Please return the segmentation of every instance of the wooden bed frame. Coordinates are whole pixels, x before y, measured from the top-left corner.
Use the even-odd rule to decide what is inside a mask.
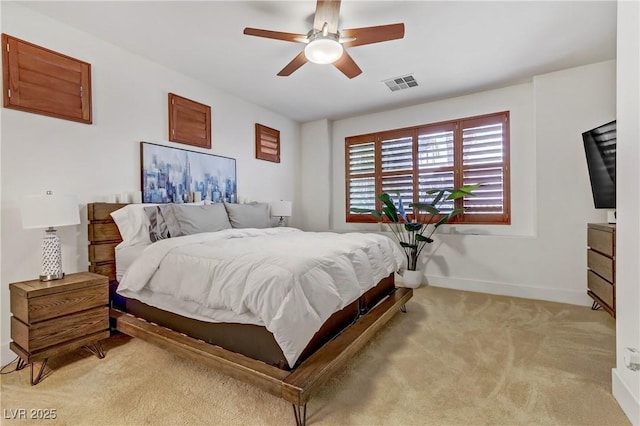
[[[308,401],[329,378],[337,371],[360,349],[371,339],[373,335],[399,311],[412,296],[412,290],[407,288],[399,288],[331,340],[325,344],[293,370],[287,371],[265,363],[185,335],[112,308],[110,314],[116,330],[130,336],[139,338],[211,367],[227,375],[250,384],[292,403],[297,426],[306,425],[306,406]],[[89,271],[109,276],[110,284],[116,280],[114,247],[122,240],[116,225],[109,215],[126,204],[100,203],[90,203],[88,207]]]

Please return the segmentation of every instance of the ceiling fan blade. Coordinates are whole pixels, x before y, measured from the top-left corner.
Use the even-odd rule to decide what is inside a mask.
[[[292,42],[303,42],[307,39],[306,35],[291,33],[259,29],[251,28],[246,27],[243,32],[246,35],[261,37],[280,40]]]
[[[404,36],[404,25],[403,23],[352,29],[347,29],[340,32],[340,37],[343,38],[355,37],[355,40],[343,42],[343,47],[350,47],[363,45],[381,42],[398,39],[402,39]]]
[[[362,73],[362,71],[349,54],[345,50],[342,55],[333,65],[337,68],[350,79],[355,77]]]
[[[295,71],[307,62],[306,57],[303,50],[288,64],[276,75],[281,76],[289,76]]]
[[[328,25],[328,32],[335,34],[338,30],[339,13],[341,1],[339,0],[317,0],[316,10],[315,12],[313,28],[316,30],[321,31],[326,22]]]

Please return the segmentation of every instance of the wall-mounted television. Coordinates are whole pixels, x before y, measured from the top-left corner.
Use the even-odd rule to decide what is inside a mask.
[[[616,209],[616,120],[582,133],[595,208],[600,209]]]

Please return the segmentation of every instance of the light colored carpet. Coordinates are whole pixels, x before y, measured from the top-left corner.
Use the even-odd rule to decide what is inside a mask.
[[[337,375],[331,379],[309,403],[307,420],[309,425],[487,425],[629,425],[628,421],[611,394],[611,369],[615,363],[615,322],[608,314],[584,307],[425,287],[416,290],[405,314],[399,314]],[[2,425],[53,424],[80,425],[294,425],[292,406],[280,399],[137,339],[118,336],[105,341],[107,356],[102,361],[83,351],[52,359],[50,364],[55,370],[35,387],[30,387],[28,368],[2,377]],[[8,420],[10,410],[20,409],[56,409],[57,419],[53,421]]]

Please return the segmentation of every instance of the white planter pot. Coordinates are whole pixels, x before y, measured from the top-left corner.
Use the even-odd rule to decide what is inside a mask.
[[[418,288],[422,283],[424,275],[422,271],[418,271],[406,270],[402,275],[402,281],[404,287],[413,288]]]

